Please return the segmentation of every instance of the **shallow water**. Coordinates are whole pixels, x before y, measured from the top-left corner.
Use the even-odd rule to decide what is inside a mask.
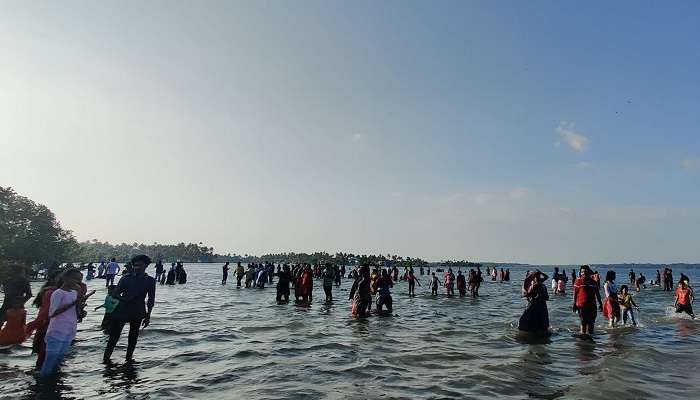
[[[57,382],[38,384],[33,374],[34,357],[28,340],[24,345],[0,349],[0,398],[51,398],[152,399],[169,398],[245,399],[327,398],[331,399],[414,398],[594,399],[665,398],[700,398],[700,373],[695,365],[700,361],[700,322],[676,316],[667,308],[673,305],[673,294],[651,287],[634,296],[642,311],[636,314],[640,327],[605,330],[607,322],[598,317],[595,343],[579,341],[571,336],[577,329],[577,316],[571,312],[571,298],[551,295],[549,310],[554,334],[549,340],[532,343],[518,335],[517,322],[526,304],[520,296],[520,284],[525,268],[511,269],[512,282],[483,282],[480,299],[430,297],[425,276],[415,298],[407,297],[407,283],[399,282],[393,291],[395,315],[358,320],[351,318],[348,291],[352,281],[344,279],[340,289],[334,288],[334,304],[322,305],[323,291],[317,281],[314,302],[310,307],[275,304],[275,289],[236,289],[234,280],[225,286],[220,285],[220,264],[187,264],[188,284],[157,287],[157,299],[150,326],[142,331],[136,353],[136,365],[105,367],[100,361],[106,338],[99,329],[102,312],[91,312],[79,327],[78,340],[64,364]],[[100,304],[106,293],[101,279],[87,283],[99,292],[89,301],[89,310]],[[112,359],[122,362],[126,341],[124,335]],[[695,282],[699,278],[698,270],[674,271],[675,280],[684,272]],[[651,270],[643,270],[648,279],[655,277]],[[37,312],[31,308],[30,319]]]

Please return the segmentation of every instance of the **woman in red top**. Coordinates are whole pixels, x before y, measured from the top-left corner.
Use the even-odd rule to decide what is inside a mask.
[[[36,331],[34,337],[32,345],[32,353],[37,354],[36,368],[40,369],[43,364],[46,350],[45,335],[48,327],[50,302],[51,296],[56,288],[62,286],[63,282],[57,281],[58,274],[51,275],[36,297],[33,304],[40,309],[35,319],[26,325],[25,330],[27,337],[30,337],[34,331]]]
[[[313,280],[313,276],[311,268],[308,264],[303,271],[300,280],[300,294],[302,301],[308,303],[312,302]]]
[[[597,315],[596,300],[601,311],[603,307],[599,291],[599,284],[591,278],[592,273],[589,265],[585,265],[580,268],[579,277],[574,284],[573,293],[573,311],[579,314],[580,322],[580,333],[583,335],[592,335],[594,331],[595,320]]]

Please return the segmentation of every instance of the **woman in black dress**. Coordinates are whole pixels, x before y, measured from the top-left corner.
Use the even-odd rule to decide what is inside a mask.
[[[523,295],[528,299],[528,306],[523,313],[519,321],[519,330],[539,335],[549,335],[549,320],[547,304],[546,303],[549,298],[546,286],[542,283],[549,277],[540,271],[536,271],[529,274],[525,279],[523,285]]]

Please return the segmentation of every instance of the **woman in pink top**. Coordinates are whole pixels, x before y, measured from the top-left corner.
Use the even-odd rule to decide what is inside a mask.
[[[53,374],[69,349],[75,337],[77,331],[78,315],[77,305],[85,302],[88,297],[94,293],[94,291],[83,296],[81,292],[82,273],[75,269],[69,269],[62,275],[63,285],[52,293],[49,308],[49,324],[45,335],[46,349],[45,358],[41,370],[41,376],[45,377]]]

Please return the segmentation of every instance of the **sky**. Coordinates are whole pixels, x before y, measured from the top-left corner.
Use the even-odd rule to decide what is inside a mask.
[[[700,262],[700,2],[420,1],[303,1],[3,2],[0,23],[0,183],[51,208],[79,240],[153,243],[204,242],[220,253],[254,254],[312,251],[397,254],[435,261],[452,259],[537,263]]]

